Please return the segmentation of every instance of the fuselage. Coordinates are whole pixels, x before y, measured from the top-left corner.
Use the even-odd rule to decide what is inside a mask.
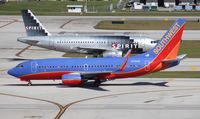
[[[155,40],[152,39],[147,37],[139,36],[103,36],[79,35],[74,35],[72,36],[33,36],[18,38],[18,41],[32,45],[53,50],[65,52],[81,53],[92,54],[101,54],[105,51],[121,51],[124,53],[126,52],[130,49],[132,49],[132,53],[140,53],[145,52],[154,47],[156,44]]]
[[[18,65],[12,69],[8,71],[8,73],[23,80],[28,81],[28,80],[51,79],[55,80],[56,79],[61,79],[62,75],[71,73],[76,72],[83,74],[88,72],[92,73],[99,72],[112,72],[111,74],[107,75],[99,75],[93,76],[93,81],[95,79],[94,78],[101,79],[112,79],[119,78],[134,77],[161,70],[172,66],[170,63],[168,66],[162,67],[162,66],[153,71],[153,69],[158,66],[162,62],[158,59],[156,60],[148,54],[144,55],[138,55],[134,57],[130,57],[127,62],[127,64],[123,72],[119,71],[120,68],[125,59],[124,57],[120,58],[115,57],[113,58],[58,58],[44,59],[32,60],[26,61]],[[82,79],[86,78],[87,79],[89,77],[82,77]],[[173,64],[173,66],[178,65],[178,61],[177,64]]]
[[[148,37],[140,36],[134,36],[130,34],[123,35],[119,34],[109,34],[101,33],[103,34],[94,33],[72,34],[65,35],[67,34],[61,35],[53,35],[48,32],[41,23],[34,15],[30,10],[26,9],[21,11],[22,17],[24,22],[25,28],[27,35],[27,37],[23,37],[16,39],[19,41],[27,44],[44,48],[63,52],[80,53],[91,54],[96,57],[97,56],[110,57],[122,57],[124,52],[125,53],[130,49],[132,49],[132,53],[141,53],[145,52],[154,47],[157,43],[154,41],[157,41]]]

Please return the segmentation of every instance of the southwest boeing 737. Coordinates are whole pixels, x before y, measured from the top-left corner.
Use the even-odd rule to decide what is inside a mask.
[[[181,18],[176,20],[175,22],[164,35],[155,47],[145,53],[134,56],[129,55],[131,53],[130,49],[124,57],[91,58],[59,58],[43,59],[29,60],[19,64],[15,67],[9,70],[8,73],[13,76],[19,78],[23,81],[28,81],[30,85],[32,80],[52,80],[61,79],[64,85],[73,86],[79,86],[83,84],[89,80],[94,80],[95,86],[99,86],[101,82],[102,82],[119,78],[124,78],[141,76],[147,74],[160,71],[177,65],[181,62],[180,61],[187,55],[181,55],[177,56],[181,42],[181,39],[184,28],[185,20]]]

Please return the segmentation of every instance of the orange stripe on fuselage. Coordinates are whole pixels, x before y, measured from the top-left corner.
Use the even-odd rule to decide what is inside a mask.
[[[177,55],[176,51],[177,52],[178,52],[180,45],[180,41],[175,47],[172,51],[171,49],[171,52],[169,54],[164,60],[171,59],[176,59]],[[168,67],[168,65],[163,65],[161,62],[156,68],[152,70],[152,72],[156,72],[162,69],[164,69]]]

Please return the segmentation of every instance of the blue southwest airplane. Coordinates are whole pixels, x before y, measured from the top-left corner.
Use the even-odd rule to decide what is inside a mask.
[[[8,74],[21,79],[21,81],[28,81],[31,86],[31,80],[62,80],[63,85],[74,86],[80,86],[89,80],[93,80],[95,86],[99,86],[101,82],[118,78],[123,78],[134,77],[156,72],[178,65],[182,59],[184,59],[186,55],[181,55],[177,56],[181,42],[181,39],[185,23],[185,19],[179,18],[175,22],[164,35],[155,47],[145,53],[134,56],[131,56],[131,51],[129,50],[125,56],[120,58],[118,57],[96,58],[57,58],[43,59],[29,60],[21,63],[16,66],[8,71]]]

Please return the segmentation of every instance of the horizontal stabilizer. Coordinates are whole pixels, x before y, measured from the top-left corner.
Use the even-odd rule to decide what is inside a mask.
[[[171,63],[175,62],[180,61],[186,58],[187,55],[185,54],[181,54],[183,55],[180,55],[176,58],[178,59],[175,59],[163,60],[162,63]]]
[[[186,58],[187,54],[181,54],[183,55],[179,55],[177,58],[178,60],[182,60]]]

